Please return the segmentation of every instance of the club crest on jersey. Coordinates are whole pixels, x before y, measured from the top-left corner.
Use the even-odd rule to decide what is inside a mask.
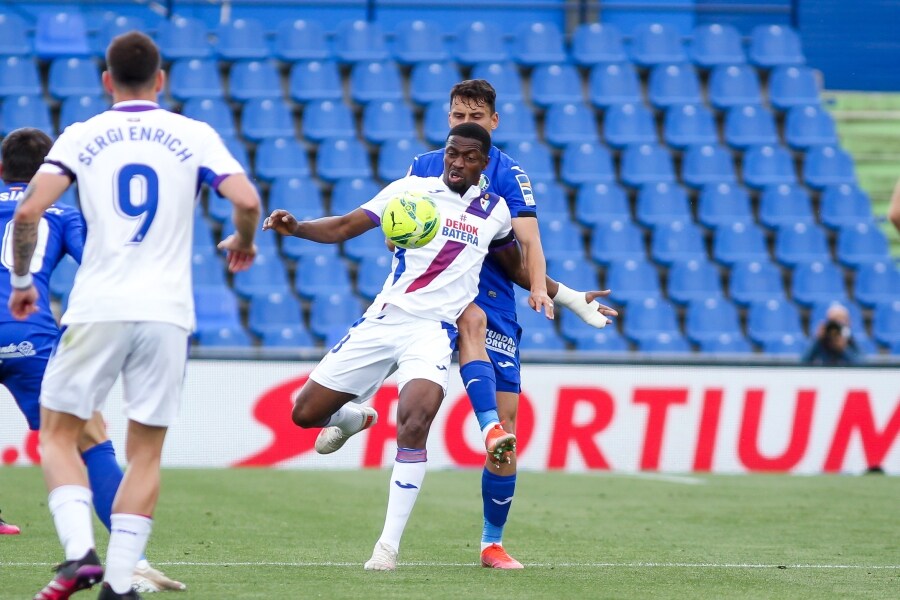
[[[486,191],[490,184],[490,179],[483,173],[482,173],[479,180],[479,185],[478,183],[479,188],[482,192]]]

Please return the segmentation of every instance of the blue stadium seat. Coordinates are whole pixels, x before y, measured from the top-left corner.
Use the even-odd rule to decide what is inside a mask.
[[[749,146],[778,144],[779,138],[778,133],[773,115],[766,109],[760,106],[753,105],[733,106],[727,113],[724,126],[724,139],[727,144],[736,149],[746,150]]]
[[[830,260],[830,253],[826,233],[818,224],[795,223],[783,226],[777,230],[774,248],[774,256],[777,261],[786,266],[794,267],[802,263],[826,260]]]
[[[661,298],[661,289],[658,270],[656,266],[645,260],[628,260],[619,262],[614,262],[608,267],[606,277],[606,288],[613,291],[608,300],[617,305],[626,306],[634,302],[641,302],[647,298]]]
[[[527,67],[551,63],[564,63],[567,59],[564,37],[558,26],[549,22],[521,23],[515,27],[512,49],[512,58],[518,63]]]
[[[681,336],[675,310],[672,304],[667,301],[655,298],[648,298],[642,301],[636,302],[629,305],[627,313],[624,318],[623,329],[625,336],[634,342],[639,344],[660,334],[668,334],[672,336]]]
[[[254,295],[250,300],[248,310],[248,327],[252,333],[258,337],[263,337],[268,331],[302,325],[302,313],[300,303],[291,293],[274,292],[269,294]]]
[[[649,144],[658,142],[656,126],[652,112],[642,103],[629,103],[611,105],[604,113],[603,122],[603,135],[609,145],[620,150],[631,144]]]
[[[267,138],[282,137],[295,137],[294,122],[290,107],[285,100],[277,99],[256,99],[245,102],[242,113],[242,132],[244,137],[252,141],[259,142]]]
[[[838,262],[844,265],[855,269],[866,263],[880,261],[889,257],[889,243],[884,233],[873,223],[865,223],[861,222],[841,228],[838,232],[836,247],[835,251]]]
[[[295,63],[291,68],[289,76],[289,94],[291,99],[302,104],[313,101],[331,100],[338,101],[343,98],[343,90],[337,63],[330,60],[310,60]]]
[[[245,171],[250,172],[250,164],[247,149],[244,143],[238,140],[236,136],[221,135],[222,139],[226,147],[235,159],[244,167]]]
[[[558,281],[562,281],[572,289],[585,290],[593,290],[600,289],[597,273],[590,263],[586,263],[581,255],[577,257],[556,259],[551,259],[547,261],[547,271],[549,275]]]
[[[614,326],[607,326],[602,329],[596,329],[584,330],[584,335],[578,337],[574,343],[576,348],[580,351],[611,353],[618,353],[627,352],[629,348],[628,342],[618,331]],[[569,320],[576,317],[572,316]]]
[[[553,330],[547,331],[535,331],[531,329],[526,329],[523,332],[519,347],[524,351],[558,351],[566,349],[565,343]]]
[[[410,99],[415,103],[421,106],[425,106],[432,102],[444,100],[449,96],[450,89],[462,79],[458,68],[451,62],[438,62],[421,62],[413,66],[409,78],[409,87]]]
[[[641,187],[637,197],[635,212],[637,222],[646,227],[653,227],[676,221],[692,221],[688,196],[684,188],[676,183],[657,182],[647,184]]]
[[[271,54],[263,25],[259,20],[252,18],[239,18],[219,25],[216,32],[217,40],[215,51],[219,59],[228,62],[242,60],[260,60],[266,58]]]
[[[372,254],[362,257],[358,267],[357,289],[361,296],[371,302],[377,294],[381,292],[387,277],[391,270],[392,259],[393,255],[385,250],[385,251],[378,254]]]
[[[259,178],[270,182],[279,177],[308,177],[311,173],[306,151],[294,137],[287,138],[279,137],[277,138],[268,138],[262,141],[257,148],[255,173]]]
[[[196,234],[194,240],[195,245],[192,251],[192,284],[196,287],[212,286],[227,287],[227,283],[225,275],[226,268],[212,242],[209,226],[204,223],[198,229],[205,229],[210,241],[200,243],[209,245],[195,246],[198,242]],[[203,218],[198,216],[197,221]]]
[[[658,109],[664,110],[672,106],[683,104],[697,104],[703,101],[699,80],[693,66],[689,63],[679,64],[661,64],[653,67],[650,73],[648,85],[648,96],[652,105]]]
[[[350,97],[356,104],[365,104],[372,101],[401,101],[403,97],[403,90],[402,81],[398,66],[394,61],[360,61],[353,65],[350,75]]]
[[[108,13],[112,15],[109,19],[105,17],[94,35],[90,37],[92,50],[92,53],[95,57],[103,59],[107,48],[112,39],[117,36],[133,30],[142,31],[147,31],[147,25],[143,18],[135,15],[128,15]]]
[[[275,253],[260,252],[257,255],[252,268],[234,274],[233,287],[236,294],[244,299],[250,299],[257,296],[265,296],[274,293],[288,294],[290,287],[286,271],[280,257]]]
[[[699,25],[693,29],[692,42],[690,48],[690,58],[699,68],[708,69],[722,65],[743,64],[746,60],[740,33],[731,25],[715,23],[711,24]]]
[[[52,60],[63,57],[90,57],[91,51],[87,33],[87,27],[84,16],[77,12],[57,12],[45,11],[38,14],[34,38],[34,52],[37,57],[43,60]]]
[[[444,146],[449,129],[448,120],[450,108],[449,101],[433,101],[426,106],[422,119],[422,125],[423,135],[426,142],[434,146]]]
[[[206,26],[201,20],[189,17],[176,16],[170,19],[161,21],[156,36],[156,40],[163,58],[167,61],[173,61],[183,59],[206,58],[212,56],[212,47],[208,39],[209,33]]]
[[[31,40],[27,34],[28,26],[25,20],[18,15],[12,12],[0,13],[0,56],[31,56],[33,49],[33,45]]]
[[[707,251],[702,232],[698,226],[691,221],[670,221],[659,225],[654,228],[651,242],[650,255],[657,263],[668,266],[677,261],[694,260],[702,260],[707,258]]]
[[[711,297],[704,299],[700,299],[690,302],[685,313],[685,333],[692,343],[701,344],[710,340],[718,339],[723,335],[729,335],[738,338],[743,337],[738,310],[730,301],[724,298]]]
[[[725,146],[715,143],[688,146],[682,160],[682,179],[684,183],[692,187],[699,188],[709,184],[722,183],[736,183],[736,176],[731,152]]]
[[[890,260],[882,260],[863,264],[858,267],[854,279],[853,296],[859,303],[868,308],[872,308],[877,304],[891,301],[896,298],[900,298],[900,271],[895,263]]]
[[[454,57],[458,63],[470,66],[480,62],[491,61],[504,61],[509,59],[509,53],[503,41],[503,33],[499,26],[487,21],[475,21],[462,25],[457,29],[452,52]]]
[[[517,319],[518,323],[523,331],[540,332],[557,338],[553,321],[547,319],[543,313],[537,313],[529,306],[527,301],[528,295],[526,291],[516,287],[515,292]]]
[[[340,331],[339,335],[343,336],[348,328],[359,320],[363,313],[363,308],[356,300],[343,294],[318,295],[312,303],[310,314],[310,329],[315,336],[325,339],[334,330]]]
[[[798,264],[794,269],[792,274],[791,295],[794,301],[804,307],[809,307],[817,303],[829,301],[847,302],[847,296],[842,269],[829,260],[824,260]]]
[[[236,136],[236,129],[231,108],[223,98],[192,98],[185,102],[182,108],[181,114],[187,117],[207,123],[212,127],[222,136]],[[88,104],[92,111],[97,105]],[[99,104],[101,100],[94,98],[94,102]],[[88,95],[81,98],[93,98]]]
[[[555,179],[556,175],[551,150],[543,143],[536,140],[515,142],[508,146],[507,152],[516,159],[532,180],[548,180]],[[446,135],[446,125],[444,135],[440,143],[442,146]]]
[[[323,100],[310,102],[305,108],[303,116],[303,136],[308,140],[318,143],[328,138],[345,137],[356,137],[356,128],[352,112],[349,106],[340,101]]]
[[[390,57],[384,32],[379,22],[358,19],[339,23],[335,32],[333,42],[333,51],[338,61],[345,64],[350,63],[387,61]]]
[[[23,127],[30,127],[39,129],[51,137],[55,137],[55,131],[51,121],[49,108],[40,96],[20,95],[22,96],[9,96],[3,100],[0,110],[0,137],[4,137],[16,129]]]
[[[294,348],[312,348],[316,346],[315,342],[310,333],[304,326],[298,324],[291,326],[287,326],[264,331],[261,337],[261,345],[265,347]]]
[[[792,357],[800,358],[808,347],[809,343],[804,336],[797,334],[782,334],[770,339],[764,340],[761,344],[763,353],[769,355]]]
[[[847,310],[849,317],[849,325],[852,331],[854,338],[863,337],[868,338],[863,319],[862,311],[859,305],[854,302],[845,299],[838,301],[829,299],[825,301],[814,304],[810,309],[809,314],[809,326],[810,334],[814,334],[818,325],[826,322],[826,314],[831,305],[838,304],[842,306]]]
[[[761,189],[769,185],[792,184],[797,181],[793,158],[790,152],[780,144],[770,145],[752,146],[743,154],[742,165],[743,180],[746,185],[755,189]]]
[[[597,64],[590,71],[588,92],[590,102],[597,108],[606,108],[612,105],[628,102],[637,103],[644,101],[641,89],[641,84],[636,71],[630,63],[614,64]]]
[[[625,63],[628,59],[624,46],[621,32],[613,25],[606,23],[595,23],[583,23],[576,27],[572,37],[571,56],[578,65],[585,67],[591,67],[600,63]]]
[[[284,256],[292,260],[307,260],[313,257],[325,255],[336,256],[338,253],[338,246],[330,244],[325,245],[296,237],[287,237],[282,239],[282,247],[281,251]]]
[[[276,34],[274,49],[274,56],[284,62],[290,63],[300,61],[319,61],[328,59],[331,55],[324,27],[317,20],[299,19],[289,19],[279,23]]]
[[[347,267],[342,258],[334,255],[321,255],[301,259],[297,264],[294,283],[294,288],[302,299],[311,299],[318,295],[342,293],[349,294],[352,288]]]
[[[342,215],[350,212],[378,194],[382,187],[369,177],[348,177],[336,181],[332,189],[329,215]]]
[[[669,267],[667,289],[669,299],[680,305],[708,298],[716,298],[723,295],[722,290],[721,279],[718,267],[704,258],[676,261]]]
[[[803,67],[791,67],[777,67],[773,69],[769,77],[768,85],[769,89],[769,98],[772,106],[778,110],[785,111],[795,106],[810,105],[816,105],[820,103],[819,93],[819,85],[811,68]]]
[[[590,183],[579,186],[576,196],[575,209],[576,220],[583,226],[592,228],[599,223],[606,223],[612,221],[631,221],[631,213],[628,198],[624,190],[616,182],[602,183]]]
[[[523,101],[504,101],[497,104],[496,109],[502,121],[503,125],[492,132],[492,139],[494,143],[503,146],[516,142],[532,142],[538,139],[537,130],[532,109],[527,106]]]
[[[852,157],[839,146],[817,146],[810,149],[806,154],[803,166],[804,183],[819,190],[829,185],[852,184],[856,182],[855,168]]]
[[[598,143],[599,139],[594,111],[580,101],[552,104],[546,109],[544,125],[544,137],[549,144],[556,147],[562,147],[571,143]]]
[[[563,186],[558,182],[554,180],[546,181],[540,179],[531,181],[533,195],[537,199],[538,207],[541,218],[570,220],[569,203]]]
[[[101,88],[100,75],[96,65],[91,58],[68,57],[70,58],[58,58],[53,60],[50,65],[48,79],[48,92],[55,98],[62,100],[70,96],[80,96],[100,93]]]
[[[414,65],[418,63],[445,61],[449,60],[450,55],[445,43],[443,34],[439,25],[432,21],[418,19],[399,22],[394,29],[394,43],[392,49],[393,57],[400,63],[406,65]]]
[[[831,229],[837,229],[859,223],[868,223],[874,220],[871,203],[868,195],[857,184],[841,184],[824,188],[820,200],[820,217],[822,224]]]
[[[803,54],[799,35],[789,27],[781,25],[759,25],[752,30],[749,51],[750,62],[763,69],[786,65],[801,65],[805,63],[805,58]]]
[[[241,327],[239,309],[236,296],[232,290],[226,287],[205,286],[207,287],[197,287],[193,291],[196,312],[197,330],[206,329],[236,327]]]
[[[895,300],[878,304],[874,310],[872,324],[872,334],[876,341],[885,346],[894,347],[900,343],[900,300]]]
[[[21,95],[38,96],[43,93],[38,68],[34,61],[30,57],[9,56],[1,59],[0,66],[0,97],[17,96]],[[99,93],[99,90],[94,90],[94,93]]]
[[[49,291],[53,297],[58,298],[68,294],[71,290],[74,283],[74,278],[79,266],[78,264],[71,256],[65,255],[53,271],[49,283]]]
[[[270,187],[267,205],[270,210],[281,208],[287,210],[299,219],[304,220],[325,216],[324,206],[319,187],[313,179],[305,177],[281,177],[274,180]]]
[[[776,229],[782,226],[797,223],[813,223],[815,219],[812,210],[811,200],[808,193],[804,187],[798,184],[783,184],[779,185],[766,186],[759,197],[759,223],[770,229]]]
[[[538,223],[545,257],[550,260],[573,258],[581,258],[584,253],[580,229],[568,219],[555,219],[541,218]]]
[[[589,183],[611,183],[616,180],[612,157],[610,153],[605,146],[599,144],[583,143],[569,144],[563,149],[560,166],[560,179],[566,184],[574,187]],[[551,169],[548,177],[541,177],[545,179],[555,178],[555,172]],[[534,173],[527,169],[532,177],[537,178]],[[520,158],[518,154],[513,155]]]
[[[673,26],[661,23],[639,24],[632,32],[632,42],[630,48],[631,59],[637,64],[643,67],[650,67],[658,64],[683,62],[687,58],[681,38],[680,32]]]
[[[720,183],[703,186],[697,201],[697,221],[708,228],[714,228],[736,222],[752,222],[754,219],[749,195],[743,186],[731,183]]]
[[[260,99],[264,98],[277,99],[282,98],[280,76],[276,64],[271,61],[249,60],[242,60],[234,63],[230,69],[229,84],[230,96],[234,101],[243,102],[252,99]]]
[[[169,69],[169,92],[172,98],[178,101],[183,102],[192,98],[218,98],[223,97],[223,84],[216,64],[213,60],[201,59],[185,59],[175,61]]]
[[[362,134],[364,139],[371,144],[381,144],[389,140],[404,139],[415,136],[415,126],[413,113],[409,106],[401,101],[374,101],[366,105],[363,110],[362,125]]]
[[[199,346],[206,347],[230,347],[241,348],[253,346],[253,343],[251,339],[241,324],[227,326],[213,327],[202,327],[198,324],[197,330],[194,334],[194,338]]]
[[[192,225],[192,245],[194,252],[206,252],[212,258],[217,252],[211,228],[204,214],[202,206],[198,205],[195,209],[194,217]]]
[[[743,306],[773,298],[785,298],[785,293],[780,269],[773,263],[765,261],[744,261],[736,263],[731,267],[729,278],[729,297],[737,304]]]
[[[631,187],[638,187],[647,183],[656,182],[675,182],[675,174],[671,156],[666,148],[658,144],[635,144],[627,147],[623,152],[621,160],[621,179],[624,184]]]
[[[705,104],[684,104],[670,107],[666,112],[664,120],[663,137],[666,144],[676,149],[683,150],[690,145],[707,144],[718,144],[717,128],[713,114]]]
[[[567,103],[575,103],[580,104],[584,102],[581,78],[575,66],[570,64],[546,64],[536,66],[531,73],[531,101],[539,107],[547,108],[554,104]]]
[[[790,147],[799,150],[806,150],[815,145],[830,145],[837,144],[838,140],[835,123],[828,111],[819,106],[802,105],[790,108],[785,119],[785,140]]]
[[[736,262],[751,261],[767,261],[769,257],[765,234],[756,224],[740,222],[724,225],[716,229],[713,241],[713,256],[716,261],[727,266],[733,266]]]
[[[504,102],[522,102],[524,98],[523,89],[523,82],[516,64],[512,62],[502,62],[495,60],[480,62],[473,66],[470,77],[472,79],[485,79],[491,82],[497,93],[496,105],[499,105]]]
[[[430,149],[417,138],[412,137],[389,140],[382,144],[379,153],[379,157],[376,176],[383,181],[387,182],[396,180],[406,176],[414,157],[426,152]]]
[[[638,343],[638,350],[643,353],[650,354],[681,354],[693,352],[691,346],[681,333],[677,333],[663,332],[647,339],[643,340]]]
[[[722,334],[716,337],[702,341],[699,345],[700,352],[707,354],[746,354],[753,353],[753,348],[743,335],[726,334]]]
[[[373,228],[367,232],[343,243],[343,255],[354,262],[359,262],[367,256],[384,254],[386,251],[386,246],[384,236],[380,228]],[[361,204],[366,198],[357,203]]]
[[[316,160],[318,175],[327,181],[332,182],[342,178],[351,177],[372,177],[372,170],[367,151],[362,142],[355,138],[329,138],[322,141],[318,147]]]
[[[591,235],[590,257],[596,262],[602,265],[608,265],[614,262],[632,259],[637,260],[646,260],[647,256],[642,230],[633,222],[623,220],[597,223]]]
[[[749,306],[747,316],[747,334],[752,341],[758,344],[764,344],[783,337],[789,335],[799,339],[805,339],[798,309],[793,303],[785,299],[770,298],[770,299],[753,303]]]
[[[754,69],[748,65],[722,65],[714,68],[710,75],[708,86],[708,93],[710,104],[718,110],[725,110],[734,106],[749,105],[758,105],[762,104],[761,90],[758,77]]]
[[[59,125],[59,130],[62,131],[69,125],[76,122],[82,122],[106,110],[109,106],[109,102],[104,98],[94,95],[86,95],[82,96],[72,96],[65,99],[62,103],[60,108]]]

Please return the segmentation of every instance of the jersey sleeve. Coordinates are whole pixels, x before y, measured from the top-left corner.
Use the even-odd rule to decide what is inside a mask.
[[[64,236],[63,241],[64,251],[68,254],[80,264],[82,259],[86,234],[86,226],[82,214],[78,211],[73,209],[65,211],[64,220]]]
[[[54,143],[44,160],[45,164],[52,165],[62,170],[65,175],[69,177],[72,182],[76,181],[78,168],[81,162],[84,161],[89,165],[91,158],[79,153],[77,141],[78,128],[82,125],[78,123],[68,126]]]
[[[537,216],[536,205],[530,180],[527,174],[519,164],[507,156],[509,163],[505,167],[497,170],[499,180],[496,187],[499,194],[505,198],[508,207],[512,218]]]
[[[388,201],[394,196],[403,191],[409,189],[409,180],[406,178],[394,181],[384,188],[373,198],[361,205],[361,207],[368,215],[376,225],[380,225],[381,220],[381,216]]]
[[[206,123],[199,123],[203,130],[205,140],[203,157],[201,161],[199,177],[200,181],[208,185],[218,194],[218,187],[229,175],[245,173],[244,169],[232,155],[216,131]]]

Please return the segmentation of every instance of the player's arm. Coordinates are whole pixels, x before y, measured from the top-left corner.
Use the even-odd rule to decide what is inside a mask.
[[[282,209],[275,210],[265,220],[263,226],[264,230],[272,229],[281,235],[297,237],[324,244],[336,244],[358,236],[375,227],[376,223],[364,209],[358,208],[349,213],[339,216],[330,216],[308,221],[299,221],[287,211]]]
[[[890,221],[899,232],[900,230],[900,180],[898,180],[895,186],[888,209],[887,216]]]
[[[233,204],[232,220],[235,226],[235,233],[218,244],[218,248],[228,252],[227,259],[229,270],[233,272],[243,271],[250,267],[256,255],[257,250],[254,244],[255,233],[259,223],[261,212],[261,202],[256,188],[244,173],[231,174],[218,184],[217,192]]]
[[[523,256],[524,267],[528,274],[529,280],[532,284],[529,288],[530,292],[529,305],[539,313],[544,307],[547,318],[553,318],[553,305],[546,284],[546,262],[541,243],[537,220],[532,217],[513,217],[512,222],[512,227],[516,237],[519,242]]]

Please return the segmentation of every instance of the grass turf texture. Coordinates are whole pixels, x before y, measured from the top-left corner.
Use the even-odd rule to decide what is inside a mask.
[[[663,477],[602,474],[522,473],[504,544],[527,568],[521,572],[500,572],[481,568],[478,563],[481,522],[480,471],[430,471],[404,538],[397,573],[369,573],[362,569],[382,528],[388,475],[387,471],[167,470],[148,555],[152,562],[189,586],[187,592],[162,596],[170,599],[331,598],[561,598],[896,598],[900,589],[900,523],[897,518],[900,478],[880,476],[704,476],[673,479],[695,484],[670,482]],[[21,536],[0,536],[0,599],[29,598],[50,579],[52,565],[63,557],[47,509],[41,474],[36,468],[1,468],[0,499],[4,517],[23,528]],[[99,553],[106,552],[106,531],[95,521]],[[77,598],[96,598],[96,591],[78,593]]]

